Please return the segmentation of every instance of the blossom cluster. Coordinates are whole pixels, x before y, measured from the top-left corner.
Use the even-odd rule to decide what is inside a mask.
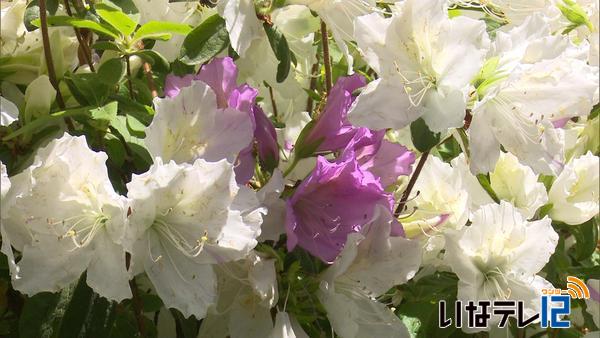
[[[598,220],[600,195],[599,6],[598,0],[488,1],[428,0],[379,1],[371,0],[234,0],[169,2],[165,0],[99,1],[69,1],[53,6],[45,1],[2,1],[0,75],[1,252],[7,257],[0,267],[4,301],[0,332],[14,335],[52,330],[54,336],[127,336],[131,330],[139,336],[258,337],[417,337],[441,335],[436,316],[438,301],[519,300],[529,316],[539,312],[542,289],[566,288],[566,276],[576,276],[588,283],[592,298],[573,305],[571,335],[580,336],[600,330]],[[451,328],[471,334],[482,330],[507,336],[516,332],[494,316],[486,328]],[[541,334],[538,321],[522,331],[527,336]],[[32,316],[49,320],[30,324]]]

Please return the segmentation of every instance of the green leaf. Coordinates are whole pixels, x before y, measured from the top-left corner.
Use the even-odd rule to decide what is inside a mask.
[[[596,217],[595,217],[580,225],[572,226],[567,227],[576,239],[575,251],[577,260],[580,261],[585,259],[591,256],[595,252],[598,241],[598,225]]]
[[[491,186],[490,180],[488,175],[486,174],[478,174],[476,177],[480,184],[483,188],[488,194],[496,203],[500,203],[500,200]]]
[[[183,43],[181,53],[181,61],[186,64],[190,65],[203,63],[216,55],[226,48],[229,44],[229,35],[226,29],[224,19],[217,15],[213,15],[205,20],[197,27],[192,30],[186,37]]]
[[[111,86],[118,84],[123,77],[125,73],[125,68],[123,60],[120,58],[113,58],[108,60],[101,64],[97,72],[99,80],[105,84]]]
[[[95,108],[89,110],[90,114],[90,118],[96,120],[101,120],[112,121],[117,115],[118,105],[119,104],[115,101],[101,107]]]
[[[102,311],[97,311],[99,306],[107,308],[108,302],[95,295],[85,282],[85,273],[78,281],[66,287],[58,294],[41,293],[27,299],[20,318],[19,327],[20,337],[28,338],[29,337],[68,338],[102,336],[101,326],[94,325],[95,331],[89,332],[91,322],[100,321],[106,323],[110,312]]]
[[[133,37],[134,41],[145,39],[149,39],[166,40],[170,39],[172,34],[176,34],[185,35],[191,32],[192,29],[189,25],[170,22],[158,21],[149,21],[138,29]]]
[[[123,51],[120,46],[115,43],[111,41],[100,41],[95,43],[91,46],[93,49],[100,50],[111,50],[123,53]]]
[[[145,130],[146,126],[139,121],[138,119],[131,115],[126,115],[127,126],[131,134],[137,137],[144,138],[145,136]]]
[[[36,119],[28,123],[24,126],[7,135],[2,138],[2,141],[7,141],[25,133],[34,134],[48,127],[56,125],[60,123],[65,118],[87,113],[89,111],[89,107],[85,107],[81,108],[76,108],[58,112],[43,116]]]
[[[48,26],[68,26],[72,27],[89,29],[99,34],[108,36],[114,38],[118,38],[118,34],[114,30],[112,27],[105,24],[96,22],[91,20],[74,18],[69,16],[51,16],[47,18]],[[39,18],[31,22],[35,27],[40,27],[41,23]]]
[[[104,144],[106,152],[108,156],[109,161],[110,161],[114,164],[119,167],[123,165],[126,157],[126,150],[121,140],[116,136],[111,133],[106,133],[104,137]]]
[[[294,158],[301,159],[306,158],[312,156],[318,147],[324,140],[318,140],[311,143],[306,142],[306,138],[309,136],[317,121],[318,120],[312,120],[306,124],[302,131],[300,133],[294,147]]]
[[[276,27],[272,26],[267,23],[264,23],[263,26],[267,35],[269,42],[274,53],[279,62],[277,70],[276,79],[279,84],[285,80],[289,74],[291,68],[292,54],[289,48],[287,41],[284,36]]]
[[[67,74],[64,78],[65,82],[69,88],[70,91],[75,98],[81,105],[88,106],[102,106],[106,102],[109,95],[113,88],[102,81],[101,82],[97,73],[83,73],[81,74]]]
[[[46,292],[37,294],[36,295],[27,299],[22,310],[19,323],[19,336],[23,338],[37,338],[42,337],[44,333],[46,337],[50,336],[52,330],[52,326],[49,322],[53,312],[58,302],[59,295]],[[49,331],[50,335],[46,332]]]
[[[592,109],[592,110],[589,115],[588,120],[591,120],[597,117],[600,113],[600,103],[597,103]]]
[[[411,135],[412,140],[414,145],[416,149],[422,152],[428,151],[434,147],[440,142],[441,134],[439,133],[434,133],[430,130],[425,122],[422,118],[419,118],[410,125]]]
[[[134,53],[131,55],[136,55],[143,59],[143,60],[151,65],[152,65],[154,71],[168,72],[170,66],[168,60],[163,56],[159,53],[153,50],[142,50]]]
[[[438,311],[439,307],[438,303],[441,299],[446,301],[447,317],[453,317],[454,313],[454,303],[456,299],[457,287],[458,279],[454,274],[442,272],[436,272],[417,281],[412,281],[402,286],[402,291],[404,299],[397,311],[400,315],[401,320],[408,324],[416,333],[415,337],[447,337],[456,332],[457,328],[440,329],[438,325]]]
[[[537,212],[537,217],[535,218],[542,218],[549,214],[550,210],[553,208],[553,204],[552,203],[548,203],[539,208]]]
[[[576,3],[568,1],[564,1],[564,5],[558,4],[557,6],[563,15],[573,24],[574,28],[571,28],[569,31],[579,26],[584,25],[588,27],[591,31],[593,29],[593,25],[590,21],[588,16],[584,9]]]
[[[118,8],[109,5],[105,3],[100,3],[95,5],[95,9],[97,14],[105,21],[113,27],[118,31],[124,36],[130,36],[135,30],[137,23],[124,13]]]

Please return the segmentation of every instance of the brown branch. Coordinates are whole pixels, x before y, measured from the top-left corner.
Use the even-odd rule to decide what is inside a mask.
[[[49,38],[47,21],[47,17],[46,0],[40,0],[39,3],[40,17],[43,46],[45,59],[48,72],[49,79],[52,85],[56,91],[56,100],[59,107],[64,110],[65,106],[63,98],[60,91],[54,67]]]
[[[88,45],[84,40],[82,36],[79,28],[73,27],[75,32],[76,37],[79,43],[81,50],[81,54],[93,73],[95,72],[95,68],[93,65],[91,58],[91,50]],[[66,11],[69,16],[73,16],[69,2],[69,0],[64,0],[65,8]]]
[[[158,93],[153,79],[153,75],[151,66],[148,62],[144,62],[143,64],[143,68],[144,72],[145,73],[149,88],[151,92],[152,97],[154,98],[158,96]]]
[[[321,36],[323,51],[324,64],[325,72],[325,85],[328,94],[332,87],[332,72],[330,55],[329,50],[329,41],[327,27],[325,22],[321,21]]]
[[[278,116],[278,111],[274,95],[272,87],[269,84],[268,87],[271,103],[273,111],[273,114],[276,120],[277,120]]]
[[[410,179],[408,184],[401,198],[400,202],[395,211],[395,217],[398,217],[403,210],[406,203],[417,180],[429,155],[429,151],[425,151],[421,156],[413,174]]]

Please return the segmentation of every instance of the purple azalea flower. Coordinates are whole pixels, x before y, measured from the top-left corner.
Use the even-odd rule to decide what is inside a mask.
[[[369,172],[361,169],[359,164],[354,157],[347,157],[334,163],[329,162],[324,157],[319,156],[314,170],[299,186],[293,195],[286,203],[286,221],[287,243],[288,250],[292,250],[297,244],[325,262],[332,263],[341,251],[349,234],[355,232],[360,232],[365,224],[370,223],[377,205],[383,205],[391,209],[393,202],[391,195],[386,193],[376,177]]]
[[[198,80],[197,75],[192,74],[188,74],[182,77],[177,76],[173,74],[167,74],[165,81],[164,92],[167,97],[171,98],[177,96],[180,92],[182,88],[189,87],[192,83],[192,81]]]
[[[250,116],[261,160],[265,160],[268,156],[272,156],[274,161],[278,161],[278,152],[275,134],[275,129],[262,110],[256,104],[257,90],[246,84],[237,85],[238,69],[230,57],[215,59],[201,67],[200,72],[196,75],[191,74],[180,77],[171,74],[167,76],[164,89],[165,95],[172,97],[179,94],[180,89],[191,85],[192,81],[201,81],[209,85],[216,95],[218,108],[233,108],[246,113]],[[251,179],[254,173],[255,161],[253,153],[253,142],[239,153],[235,167],[236,179],[239,184],[245,184]]]
[[[384,139],[385,135],[385,130],[374,131],[364,128],[358,128],[355,134],[346,147],[343,152],[342,157],[349,156],[354,156],[363,170],[367,170],[380,179],[381,186],[386,187],[396,182],[398,177],[404,175],[410,175],[415,159],[415,154],[402,145],[390,142]]]
[[[317,142],[321,142],[316,151],[334,151],[343,149],[352,138],[357,128],[350,123],[347,116],[350,108],[355,98],[351,95],[355,90],[366,85],[366,81],[363,76],[356,74],[351,76],[339,78],[329,94],[327,100],[325,107],[306,140],[306,144],[311,144]]]
[[[274,125],[259,106],[255,106],[253,110],[256,125],[254,137],[256,141],[258,156],[262,163],[268,168],[273,169],[277,167],[279,163],[279,150],[276,131]]]

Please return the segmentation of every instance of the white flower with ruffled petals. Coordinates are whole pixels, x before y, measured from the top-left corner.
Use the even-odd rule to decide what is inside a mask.
[[[473,108],[473,119],[469,129],[472,160],[471,168],[474,173],[486,173],[493,169],[500,154],[500,145],[519,158],[521,162],[529,166],[537,173],[550,174],[560,172],[563,160],[560,142],[551,122],[567,118],[587,115],[598,100],[598,68],[586,65],[586,50],[572,45],[566,37],[551,35],[549,25],[539,16],[535,15],[527,19],[523,25],[516,27],[507,33],[498,32],[491,58],[486,65],[491,75],[478,84],[477,93],[483,97]]]
[[[448,18],[446,0],[408,0],[396,5],[396,12],[388,19],[376,13],[357,18],[355,22],[355,37],[359,47],[367,62],[378,74],[380,78],[370,83],[357,98],[349,114],[350,122],[373,129],[402,128],[422,116],[431,130],[438,132],[443,130],[462,126],[463,122],[472,80],[482,66],[489,43],[484,22],[466,17]]]
[[[404,283],[415,276],[421,262],[421,248],[418,242],[399,237],[391,237],[390,233],[394,217],[386,207],[378,207],[373,221],[368,225],[366,234],[353,233],[349,236],[344,249],[333,265],[323,272],[321,284],[317,295],[324,307],[333,329],[341,337],[408,337],[407,329],[395,314],[383,304],[374,299],[389,290],[392,286]]]
[[[446,245],[445,260],[459,278],[457,298],[463,302],[483,300],[520,300],[524,302],[525,315],[529,318],[540,311],[541,288],[552,288],[551,284],[537,274],[545,265],[554,251],[558,241],[558,234],[553,230],[550,219],[546,217],[541,220],[530,222],[510,203],[503,201],[499,204],[490,204],[483,206],[473,214],[471,226],[446,234]],[[499,320],[499,316],[493,316],[490,325],[495,325]]]
[[[125,267],[125,251],[121,244],[127,224],[126,218],[127,200],[115,192],[108,177],[106,166],[107,155],[90,150],[83,136],[76,137],[66,134],[39,150],[32,165],[20,173],[11,177],[12,186],[6,198],[12,206],[3,215],[2,228],[9,235],[12,246],[22,252],[22,259],[18,262],[19,276],[13,276],[13,284],[17,290],[30,295],[45,291],[55,292],[76,281],[87,268],[87,283],[94,291],[111,300],[119,301],[131,296],[128,283],[129,277]]]
[[[199,319],[205,317],[208,307],[216,302],[216,278],[213,265],[240,259],[246,256],[257,243],[256,239],[260,233],[261,213],[255,193],[245,186],[238,187],[235,181],[233,165],[225,160],[214,162],[198,160],[192,164],[163,163],[159,157],[147,172],[140,175],[134,175],[131,182],[127,184],[128,196],[131,200],[130,230],[127,241],[132,247],[132,258],[137,272],[145,271],[166,306],[179,309],[186,317],[194,315]]]
[[[599,213],[599,203],[598,199],[600,195],[599,170],[600,172],[599,158],[590,152],[586,154],[573,160],[566,165],[564,169],[554,182],[549,192],[549,201],[552,205],[549,215],[552,219],[574,225],[584,223]]]
[[[538,178],[530,168],[519,163],[518,159],[513,155],[509,153],[502,153],[493,172],[490,173],[490,179],[491,187],[499,199],[507,201],[513,204],[528,219],[534,216],[537,209],[545,204],[548,200],[546,189],[543,183],[538,182]]]
[[[233,162],[239,152],[249,144],[253,136],[253,129],[252,122],[248,114],[232,108],[217,108],[217,101],[215,93],[208,85],[201,81],[193,81],[191,86],[183,88],[178,95],[172,98],[155,98],[154,102],[156,113],[152,122],[146,129],[145,143],[152,157],[159,157],[166,162],[173,160],[178,163],[191,163],[198,159],[203,159],[210,162],[216,162],[222,159],[226,159]]]

